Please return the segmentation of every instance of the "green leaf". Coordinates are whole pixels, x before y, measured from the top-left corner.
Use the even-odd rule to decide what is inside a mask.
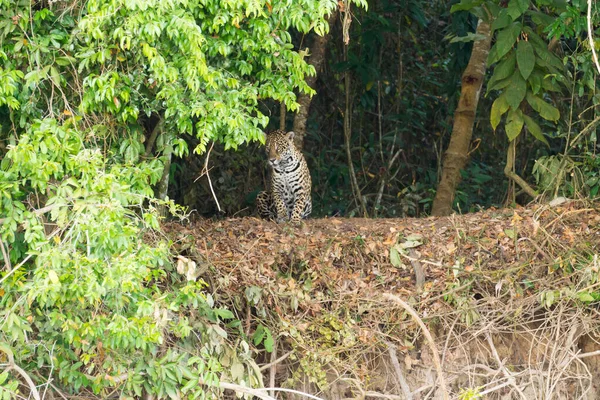
[[[518,42],[517,47],[516,57],[520,72],[524,79],[527,80],[531,74],[534,68],[535,64],[535,56],[533,46],[527,41],[522,40]]]
[[[505,28],[506,27],[511,23],[514,21],[508,13],[507,9],[502,9],[499,13],[495,20],[493,22],[491,26],[492,32],[491,31],[492,35],[496,30]]]
[[[531,16],[531,18],[534,23],[539,26],[545,27],[552,24],[555,20],[554,17],[542,12],[530,10],[529,10],[525,13],[530,16]]]
[[[193,388],[199,384],[198,379],[192,379],[188,381],[182,389],[181,389],[183,393],[186,393]]]
[[[525,122],[528,131],[538,140],[544,143],[549,146],[548,142],[544,136],[542,131],[539,125],[530,117],[524,114],[523,113],[523,118]]]
[[[259,324],[256,329],[252,337],[254,345],[256,346],[262,342],[262,341],[265,336],[265,327],[261,324]]]
[[[8,376],[8,371],[4,371],[4,372],[0,374],[0,385],[1,385],[7,380]]]
[[[58,283],[59,283],[59,279],[55,271],[53,270],[49,270],[48,272],[48,276],[51,282],[55,284]]]
[[[506,94],[508,103],[513,109],[517,109],[524,98],[527,92],[527,87],[526,82],[519,71],[515,71],[504,93]]]
[[[483,0],[462,0],[461,2],[452,6],[450,11],[453,13],[459,11],[468,11],[477,6],[479,6],[483,4]]]
[[[558,109],[551,105],[547,103],[542,99],[532,94],[528,93],[527,96],[527,101],[533,109],[539,113],[541,117],[547,120],[552,121],[557,121],[560,117],[560,113]]]
[[[501,119],[502,115],[508,111],[509,107],[508,103],[507,103],[505,94],[502,94],[495,100],[491,107],[490,120],[492,127],[495,131]]]
[[[244,378],[245,368],[244,370],[244,365],[236,359],[235,359],[231,367],[229,368],[231,376],[232,377],[234,381],[240,381]]]
[[[579,292],[578,295],[579,300],[583,302],[591,302],[595,301],[595,299],[590,293],[586,292]]]
[[[532,90],[533,94],[537,94],[540,90],[542,86],[543,76],[540,72],[536,71],[534,71],[530,76],[528,80],[528,82]]]
[[[272,336],[271,331],[267,328],[265,328],[266,336],[265,340],[264,341],[264,346],[267,351],[267,352],[271,353],[273,350],[274,340]]]
[[[400,257],[399,253],[396,247],[395,246],[390,249],[390,261],[393,266],[398,267],[404,267],[404,265],[401,260]]]
[[[521,23],[515,22],[500,31],[497,36],[496,42],[490,51],[488,56],[487,65],[491,65],[499,60],[510,51],[513,47],[515,43],[521,32]]]
[[[220,317],[222,319],[230,319],[234,318],[234,314],[229,310],[223,308],[220,308],[213,310],[216,316]]]
[[[499,82],[509,77],[514,73],[516,62],[516,57],[515,52],[511,52],[505,59],[498,63],[494,70],[493,74],[489,81],[487,85],[487,93],[491,90],[495,90],[504,87],[500,87],[494,86]]]
[[[513,20],[515,20],[521,16],[529,7],[529,0],[510,0],[508,4],[507,11],[510,16]]]
[[[515,229],[504,229],[504,233],[505,233],[507,237],[514,240],[516,237],[516,233]]]
[[[506,78],[501,80],[500,80],[490,85],[488,84],[487,88],[486,95],[490,92],[494,90],[498,90],[506,88],[510,83],[511,82],[511,78]]]
[[[511,109],[508,113],[507,118],[507,122],[505,128],[509,141],[513,141],[517,137],[518,137],[522,130],[524,122],[523,117],[521,110],[516,110]]]

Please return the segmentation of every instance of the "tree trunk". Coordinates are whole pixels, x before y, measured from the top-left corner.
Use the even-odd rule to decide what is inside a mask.
[[[472,53],[469,62],[461,78],[462,83],[460,99],[454,115],[454,123],[449,146],[445,154],[443,162],[442,177],[432,206],[432,215],[439,216],[449,215],[452,211],[452,206],[456,189],[461,179],[460,172],[466,166],[468,159],[468,154],[478,102],[486,70],[486,60],[490,49],[491,37],[490,24],[479,19],[476,33],[485,37],[474,42]]]
[[[156,193],[156,197],[161,200],[163,200],[167,198],[169,180],[171,163],[173,148],[171,141],[171,137],[166,138],[165,148],[163,152],[164,162],[163,173],[161,178],[157,185]]]
[[[316,73],[314,76],[308,76],[305,81],[311,88],[315,89],[318,75],[322,70],[324,64],[327,45],[330,37],[330,33],[323,36],[315,36],[311,49],[311,54],[307,63],[315,67]],[[309,94],[301,93],[298,97],[297,101],[300,106],[298,111],[294,118],[293,127],[293,131],[295,132],[294,141],[298,149],[302,150],[309,110],[312,98]],[[338,12],[334,12],[329,18],[328,22],[331,27]]]

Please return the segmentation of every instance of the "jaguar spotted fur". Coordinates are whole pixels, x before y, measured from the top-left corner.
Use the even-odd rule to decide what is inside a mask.
[[[256,201],[259,214],[262,218],[270,219],[280,222],[288,221],[297,222],[308,217],[312,210],[311,193],[311,180],[310,173],[303,155],[296,147],[293,142],[294,132],[285,132],[281,130],[277,130],[266,135],[266,151],[271,172],[270,190],[260,192]]]

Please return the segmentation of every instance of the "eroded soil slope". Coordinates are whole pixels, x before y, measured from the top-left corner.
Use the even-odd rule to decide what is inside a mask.
[[[567,202],[556,206],[537,205],[526,208],[491,210],[462,216],[416,219],[309,219],[300,225],[278,224],[253,218],[217,220],[195,220],[166,226],[177,250],[194,263],[187,274],[205,279],[216,302],[235,311],[250,339],[261,325],[268,328],[274,337],[274,355],[258,350],[257,364],[264,365],[265,383],[309,392],[327,399],[358,398],[445,398],[440,380],[446,382],[449,399],[471,389],[487,398],[595,398],[599,374],[596,336],[600,330],[595,303],[599,298],[600,208],[598,203]],[[435,339],[429,344],[415,318],[385,295],[397,296],[409,303]],[[435,357],[441,361],[442,377],[436,368]],[[273,364],[278,355],[288,355]]]

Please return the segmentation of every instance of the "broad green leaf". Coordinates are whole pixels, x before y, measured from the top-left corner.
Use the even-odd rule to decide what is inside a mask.
[[[535,56],[534,52],[533,47],[528,41],[522,40],[518,42],[517,47],[516,57],[520,72],[524,79],[527,80],[531,74],[534,68],[535,64]]]
[[[462,0],[461,2],[452,6],[450,11],[453,13],[459,11],[468,11],[472,9],[477,6],[480,6],[485,1],[481,0]]]
[[[528,40],[532,45],[537,56],[536,61],[537,64],[543,67],[551,67],[555,68],[558,72],[562,72],[564,69],[564,65],[560,59],[548,50],[548,43],[543,39],[533,30],[529,27],[524,27],[523,30],[527,35]]]
[[[554,17],[542,12],[530,10],[529,10],[525,13],[530,16],[532,20],[536,25],[545,27],[553,23],[554,21]]]
[[[543,76],[540,72],[536,71],[533,71],[528,80],[528,82],[532,90],[533,94],[537,94],[540,90],[542,86]]]
[[[390,250],[390,261],[393,266],[405,268],[404,264],[401,260],[399,252],[395,245]]]
[[[260,344],[265,336],[265,328],[262,324],[258,324],[257,328],[252,337],[254,345],[256,346],[256,345]]]
[[[492,35],[496,30],[505,28],[506,27],[511,23],[514,21],[508,13],[507,9],[502,9],[491,25],[492,33],[491,31]]]
[[[516,61],[516,57],[515,52],[511,52],[505,59],[498,63],[494,70],[493,74],[488,83],[488,91],[493,90],[494,85],[500,81],[509,77],[514,73]]]
[[[243,364],[236,358],[233,363],[231,367],[229,369],[231,375],[234,381],[241,381],[244,377],[245,369]]]
[[[53,270],[49,270],[48,272],[48,276],[51,282],[55,284],[58,283],[59,283],[59,279],[55,271]]]
[[[506,133],[508,137],[509,141],[513,141],[516,137],[518,137],[522,130],[524,122],[523,117],[521,110],[516,110],[510,109],[507,116],[507,121],[505,127]]]
[[[198,385],[199,383],[198,379],[190,379],[183,387],[182,389],[181,389],[183,393],[187,393],[190,390]]]
[[[0,385],[1,385],[7,380],[8,376],[8,371],[4,371],[4,372],[0,374]]]
[[[508,103],[513,109],[517,109],[522,101],[525,97],[527,91],[527,87],[526,82],[519,71],[515,71],[510,80],[510,82],[506,89],[504,93],[506,94]]]
[[[529,5],[529,0],[510,0],[508,4],[507,11],[510,16],[514,21],[518,18],[528,9]]]
[[[490,120],[492,127],[495,131],[501,119],[502,115],[508,111],[509,107],[508,103],[507,103],[505,94],[502,94],[495,100],[491,107]]]
[[[590,293],[586,292],[581,292],[577,294],[580,301],[588,303],[591,302],[595,301],[595,299]]]
[[[532,118],[524,114],[523,113],[523,118],[525,122],[528,131],[538,140],[546,144],[546,145],[550,145],[544,136],[540,127]]]
[[[558,109],[544,101],[543,99],[528,92],[527,97],[527,101],[533,109],[539,113],[541,117],[547,120],[552,121],[557,121],[560,117],[560,113]]]
[[[500,31],[499,32],[496,39],[496,42],[492,48],[488,56],[487,65],[491,65],[499,60],[510,51],[513,47],[515,43],[521,32],[521,23],[515,22]]]
[[[274,340],[272,336],[271,331],[267,328],[265,328],[266,333],[266,337],[263,344],[264,344],[265,349],[270,353],[273,351]]]
[[[490,92],[494,90],[498,90],[506,88],[510,83],[511,82],[511,78],[509,77],[493,83],[492,84],[488,84],[487,88],[486,95]]]

